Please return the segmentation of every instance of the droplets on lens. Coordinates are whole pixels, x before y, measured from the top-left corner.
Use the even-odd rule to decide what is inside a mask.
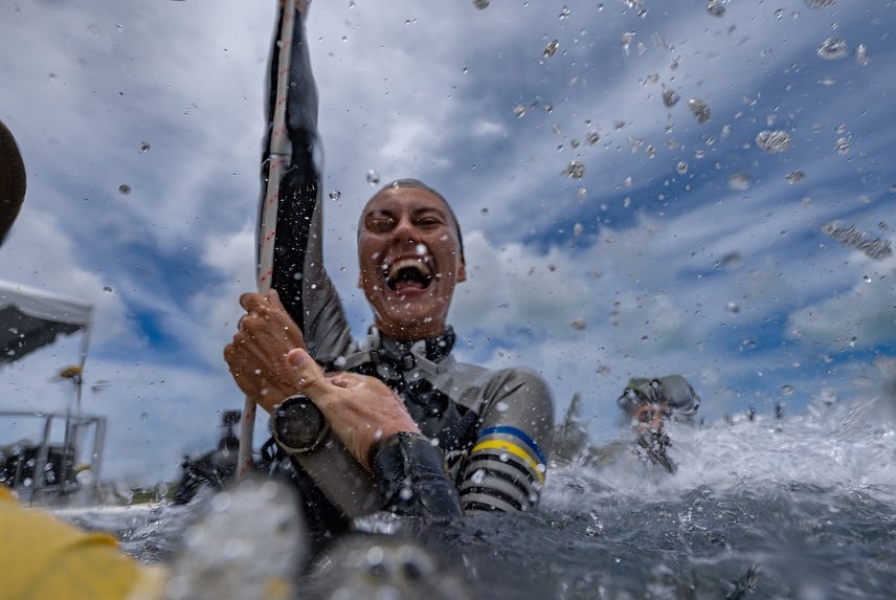
[[[672,89],[664,86],[663,89],[662,96],[663,102],[665,106],[670,108],[676,105],[680,98],[678,94]]]
[[[563,174],[572,179],[581,180],[584,176],[586,171],[585,166],[582,162],[574,160],[570,162],[570,163],[564,171]]]
[[[793,184],[798,183],[802,181],[806,178],[806,174],[800,170],[796,170],[790,172],[786,175],[785,180],[788,184]]]
[[[489,0],[473,0],[473,3],[475,7],[481,10],[486,8],[489,6],[490,2]]]
[[[710,15],[718,17],[723,17],[725,13],[725,8],[723,0],[707,0],[706,10]]]
[[[860,66],[867,66],[870,61],[867,48],[864,44],[859,44],[854,51],[854,56],[856,63]]]
[[[700,124],[706,123],[710,118],[710,109],[707,103],[697,98],[693,98],[688,101],[688,106],[690,110]]]
[[[817,50],[817,55],[821,58],[827,60],[834,60],[842,58],[848,55],[849,49],[845,40],[839,37],[830,37],[825,40]]]
[[[150,146],[149,142],[143,141],[139,144],[138,148],[141,153],[145,153],[149,151],[150,147]]]
[[[786,131],[780,130],[769,131],[765,130],[757,134],[756,141],[758,147],[764,151],[771,153],[780,153],[789,149],[792,142],[790,135]]]
[[[526,112],[526,108],[523,104],[519,103],[513,107],[513,113],[515,117],[520,118],[524,116]]]
[[[837,0],[805,0],[805,3],[808,7],[818,9],[823,8],[827,8],[833,6]]]
[[[119,186],[118,190],[120,194],[124,195],[128,195],[131,193],[132,189],[130,185],[126,184],[123,184]]]
[[[367,172],[366,177],[367,182],[372,186],[377,186],[380,182],[380,176],[376,171],[371,169]]]
[[[559,47],[559,42],[557,39],[553,39],[544,49],[543,54],[545,58],[549,58],[553,56],[556,52]]]
[[[338,190],[332,190],[329,194],[329,198],[334,201],[337,201],[341,199],[341,192]]]

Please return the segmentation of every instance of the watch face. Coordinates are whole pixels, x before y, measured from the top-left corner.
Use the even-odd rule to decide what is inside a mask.
[[[282,446],[291,451],[305,452],[313,449],[323,437],[326,430],[326,422],[321,412],[308,398],[294,396],[287,399],[275,409],[273,423],[275,440]]]

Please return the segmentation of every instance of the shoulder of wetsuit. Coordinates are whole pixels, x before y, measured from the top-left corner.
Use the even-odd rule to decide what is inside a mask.
[[[380,488],[381,508],[401,515],[412,516],[459,516],[463,514],[457,490],[448,477],[443,465],[444,461],[440,451],[425,437],[417,433],[401,432],[374,445],[369,456],[369,464]]]

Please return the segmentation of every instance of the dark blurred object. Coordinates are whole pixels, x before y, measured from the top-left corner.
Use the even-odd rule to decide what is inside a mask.
[[[216,449],[194,458],[186,457],[182,463],[182,476],[176,487],[173,500],[175,504],[185,504],[194,498],[201,488],[206,487],[216,490],[223,489],[236,474],[238,458],[239,440],[233,430],[233,426],[241,422],[241,410],[229,410],[222,413],[222,433]]]
[[[26,188],[26,174],[22,157],[13,135],[5,125],[0,120],[0,244],[2,244],[19,212],[24,200]]]

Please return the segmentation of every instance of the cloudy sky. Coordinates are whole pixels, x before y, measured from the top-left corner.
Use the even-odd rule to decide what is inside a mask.
[[[596,440],[616,436],[616,400],[629,377],[685,373],[703,398],[701,412],[709,421],[750,408],[770,412],[778,401],[793,415],[829,389],[848,400],[858,377],[872,377],[875,357],[896,355],[896,257],[872,257],[823,230],[831,221],[885,244],[896,238],[895,83],[896,3],[889,0],[785,0],[754,2],[693,0],[495,1],[480,9],[472,1],[316,2],[307,26],[321,100],[320,128],[325,159],[326,259],[359,336],[369,323],[369,310],[358,290],[354,232],[359,209],[374,190],[369,179],[423,178],[453,202],[464,230],[469,280],[459,287],[450,319],[460,335],[459,358],[491,366],[525,365],[540,371],[553,388],[559,418],[575,392],[582,395]],[[16,135],[28,169],[28,195],[21,215],[0,253],[0,278],[90,302],[96,307],[82,406],[110,418],[104,474],[144,482],[176,478],[181,455],[207,449],[215,440],[220,411],[243,405],[220,355],[239,318],[238,293],[254,289],[254,237],[267,53],[274,21],[274,2],[202,1],[9,0],[0,7],[0,117]],[[52,374],[76,360],[80,340],[70,339],[0,371],[3,408],[54,409],[68,406],[73,389]]]

